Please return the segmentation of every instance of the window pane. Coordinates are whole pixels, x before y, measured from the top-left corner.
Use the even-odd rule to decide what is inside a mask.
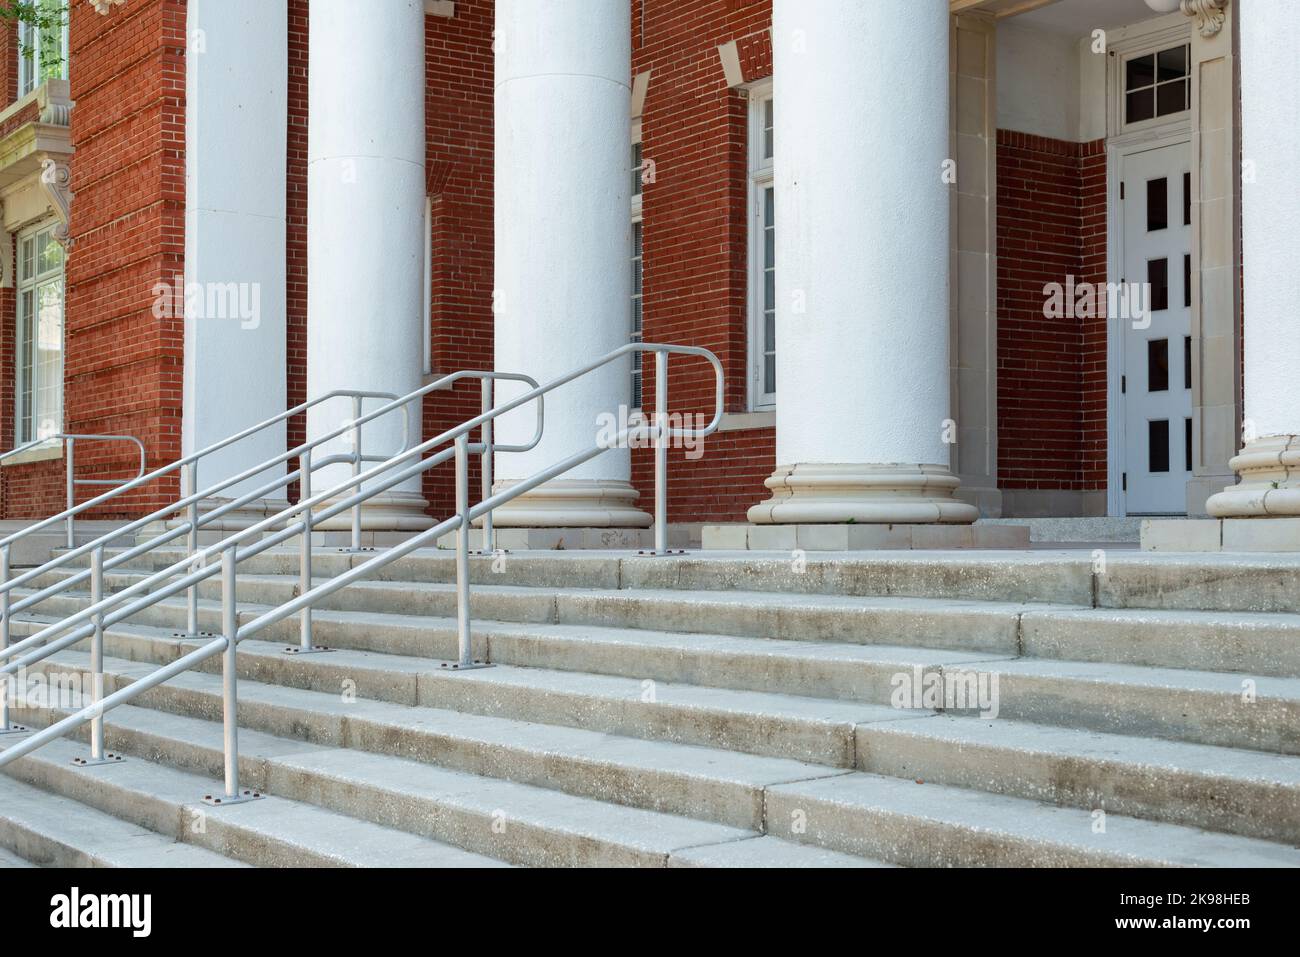
[[[44,283],[37,291],[38,312],[35,363],[33,412],[35,419],[36,438],[43,438],[56,434],[61,430],[62,416],[63,369],[63,280]]]
[[[1168,227],[1168,183],[1166,177],[1147,181],[1147,228],[1148,232],[1163,230]]]
[[[1191,258],[1190,254],[1185,254],[1184,259],[1184,293],[1185,307],[1190,308],[1192,304],[1192,281]]]
[[[1170,450],[1169,445],[1170,433],[1168,420],[1149,421],[1149,472],[1154,473],[1168,473],[1170,469]]]
[[[1147,89],[1127,94],[1126,101],[1126,122],[1133,123],[1151,119],[1154,115],[1154,90]]]
[[[1191,226],[1191,172],[1186,172],[1183,177],[1183,224],[1187,226]]]
[[[1162,82],[1174,79],[1179,79],[1188,75],[1188,46],[1182,46],[1162,51],[1158,55],[1158,81]]]
[[[642,144],[638,143],[633,145],[632,150],[632,192],[634,197],[642,194],[642,179],[643,149]]]
[[[764,146],[763,155],[766,160],[774,157],[774,100],[770,98],[765,101],[764,108]]]
[[[1126,65],[1126,91],[1132,91],[1136,89],[1153,85],[1155,81],[1155,56],[1154,54],[1130,59]]]
[[[1148,340],[1148,392],[1155,392],[1168,391],[1169,385],[1169,343],[1167,339]]]
[[[1164,116],[1182,112],[1188,109],[1189,88],[1189,81],[1181,80],[1170,84],[1166,84],[1157,88],[1157,115]]]
[[[1185,418],[1185,471],[1189,472],[1193,472],[1193,420],[1190,418]]]
[[[1184,338],[1184,369],[1185,389],[1192,389],[1192,340],[1189,335]]]
[[[643,341],[643,223],[635,222],[632,227],[633,237],[632,271],[633,275],[633,292],[631,306],[631,320],[630,341],[635,343]],[[643,383],[644,353],[634,353],[633,362],[630,404],[632,408],[641,408],[643,400]]]
[[[1148,282],[1150,286],[1151,307],[1152,311],[1161,311],[1169,309],[1168,284],[1168,259],[1159,259],[1148,261]]]

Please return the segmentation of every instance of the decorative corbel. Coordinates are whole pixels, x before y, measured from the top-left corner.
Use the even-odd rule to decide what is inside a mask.
[[[1186,16],[1195,18],[1197,28],[1204,38],[1211,38],[1220,33],[1225,23],[1228,0],[1181,0],[1181,10]]]
[[[67,249],[71,244],[71,237],[69,228],[71,207],[73,195],[70,189],[71,171],[67,163],[51,158],[46,158],[42,163],[42,167],[38,182],[42,190],[46,195],[60,222],[53,232],[54,238]]]

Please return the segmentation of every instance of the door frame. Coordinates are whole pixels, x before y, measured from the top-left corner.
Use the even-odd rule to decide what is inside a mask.
[[[1184,145],[1192,151],[1192,110],[1166,122],[1143,124],[1129,132],[1122,127],[1122,62],[1125,56],[1153,51],[1182,42],[1192,43],[1192,28],[1189,19],[1179,14],[1173,15],[1111,32],[1108,39],[1107,88],[1107,280],[1112,286],[1121,280],[1123,265],[1122,207],[1120,197],[1122,162],[1130,155],[1166,147]],[[1123,486],[1123,475],[1127,471],[1126,448],[1125,401],[1121,380],[1124,356],[1123,319],[1107,316],[1107,515],[1113,517],[1127,516],[1127,501]],[[1200,269],[1194,244],[1192,269],[1194,273]],[[1193,203],[1193,231],[1199,211]]]

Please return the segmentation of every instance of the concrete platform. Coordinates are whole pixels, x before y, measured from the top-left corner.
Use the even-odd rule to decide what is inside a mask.
[[[846,552],[878,550],[986,549],[1027,549],[1030,545],[1030,530],[1028,526],[977,523],[973,525],[941,525],[849,524],[827,525],[705,525],[702,532],[703,550],[752,551],[791,551]]]
[[[600,527],[578,528],[533,528],[505,527],[495,529],[495,545],[497,549],[509,551],[553,551],[574,550],[645,549],[654,548],[654,533],[652,528],[618,528]],[[676,549],[699,548],[701,540],[701,524],[669,524],[668,529],[669,547]],[[455,532],[440,536],[436,547],[443,550],[455,548]],[[482,550],[482,529],[476,528],[470,532],[470,549]]]
[[[1300,518],[1274,517],[1251,519],[1151,519],[1143,522],[1141,532],[1141,549],[1146,551],[1198,553],[1223,552],[1300,553]]]

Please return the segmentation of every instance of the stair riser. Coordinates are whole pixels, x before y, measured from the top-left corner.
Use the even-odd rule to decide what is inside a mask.
[[[993,832],[887,811],[870,812],[776,789],[767,792],[767,820],[770,835],[852,854],[871,856],[904,866],[925,867],[1093,867],[1160,866],[1163,861],[1126,858],[1121,850],[1113,854],[1010,834]],[[1088,827],[1083,811],[1079,826]]]
[[[1264,780],[1229,779],[1191,769],[1135,765],[1122,762],[954,742],[909,734],[893,726],[880,724],[858,727],[857,750],[860,770],[902,778],[922,777],[926,782],[1004,794],[1088,810],[1103,808],[1110,813],[1293,844],[1300,843],[1300,789]]]
[[[1022,616],[1021,633],[1024,654],[1028,657],[1239,673],[1254,676],[1279,677],[1300,677],[1300,624],[1207,624],[1191,620],[1178,621],[1175,627],[1166,622],[1116,621],[1100,614],[1088,616],[1029,611]]]

